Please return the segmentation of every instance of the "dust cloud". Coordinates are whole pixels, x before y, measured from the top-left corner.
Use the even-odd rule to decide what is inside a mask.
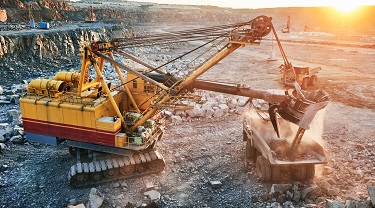
[[[258,111],[255,109],[250,109],[245,113],[245,117],[251,125],[261,136],[280,159],[288,156],[290,152],[290,148],[299,127],[297,125],[287,121],[281,118],[278,118],[280,134],[280,138],[278,138],[270,120],[269,119],[268,112],[262,111]],[[299,158],[302,159],[302,158],[307,159],[314,156],[309,155],[307,149],[312,145],[317,143],[324,148],[325,143],[322,137],[323,133],[324,122],[324,118],[326,111],[325,109],[322,110],[318,111],[316,115],[312,121],[310,125],[310,129],[305,131],[300,144],[296,152],[298,152],[295,159]]]

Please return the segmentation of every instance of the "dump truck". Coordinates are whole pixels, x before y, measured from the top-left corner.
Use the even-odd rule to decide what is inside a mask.
[[[243,125],[243,141],[246,142],[246,158],[254,163],[257,175],[261,181],[265,182],[285,180],[294,180],[303,181],[313,179],[315,174],[315,165],[328,163],[323,146],[316,141],[315,138],[311,138],[305,139],[303,143],[293,150],[292,145],[293,126],[283,118],[279,116],[276,118],[278,123],[282,126],[279,138],[272,129],[271,119],[268,112],[268,104],[263,100],[256,99],[252,101],[254,107],[244,114]]]
[[[65,141],[71,154],[76,156],[76,161],[68,171],[68,179],[72,186],[80,187],[113,180],[145,175],[162,171],[166,165],[162,155],[156,149],[156,145],[164,136],[166,118],[163,109],[185,110],[194,108],[194,96],[191,91],[195,89],[202,89],[266,100],[274,104],[272,109],[290,122],[296,123],[302,129],[308,128],[309,120],[326,103],[301,91],[298,85],[290,94],[283,90],[257,90],[243,84],[231,84],[197,79],[203,74],[241,46],[250,45],[259,45],[262,38],[272,31],[275,33],[270,16],[259,16],[247,22],[159,34],[154,34],[129,38],[117,38],[110,41],[97,41],[86,45],[80,53],[81,61],[79,72],[71,71],[60,71],[51,79],[40,78],[31,81],[28,86],[28,91],[20,100],[24,128],[28,140],[57,145]],[[158,66],[149,63],[127,52],[134,48],[175,43],[182,44],[188,41],[196,41],[205,43]],[[176,69],[175,61],[193,53],[197,56],[183,66]],[[307,114],[298,107],[290,104],[304,101],[304,108],[314,109]],[[116,75],[112,81],[105,77],[111,66]],[[165,68],[169,63],[176,72],[169,73]],[[315,103],[323,103],[317,109]]]
[[[307,89],[309,85],[310,86],[314,86],[317,82],[317,75],[321,69],[321,67],[316,67],[312,68],[305,66],[294,66],[294,70],[296,74],[295,76],[297,77],[297,81],[303,90]],[[282,84],[290,86],[293,84],[283,68],[283,66],[280,66],[280,80]]]

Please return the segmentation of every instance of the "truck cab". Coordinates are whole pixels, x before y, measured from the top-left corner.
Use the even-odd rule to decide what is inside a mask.
[[[296,75],[296,80],[303,90],[306,90],[308,86],[313,86],[316,84],[317,80],[317,75],[321,69],[321,67],[309,68],[311,67],[303,66],[296,66],[292,67],[294,68]],[[280,81],[285,85],[291,86],[292,84],[289,77],[287,77],[286,73],[282,70],[281,69],[280,77]]]

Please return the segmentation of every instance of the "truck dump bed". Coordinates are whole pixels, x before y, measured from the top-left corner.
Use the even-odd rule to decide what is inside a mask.
[[[307,164],[323,164],[327,162],[323,147],[312,138],[303,138],[301,144],[296,151],[292,152],[290,150],[292,134],[294,136],[293,126],[288,122],[281,118],[278,118],[281,128],[281,139],[277,137],[276,133],[274,131],[267,112],[252,110],[246,114],[244,122],[244,134],[246,131],[248,139],[251,137],[252,143],[256,150],[268,160],[271,165],[284,165]]]

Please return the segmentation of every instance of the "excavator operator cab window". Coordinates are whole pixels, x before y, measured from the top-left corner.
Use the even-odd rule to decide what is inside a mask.
[[[144,87],[143,92],[148,93],[154,93],[154,86],[148,82],[146,81],[144,81]]]

